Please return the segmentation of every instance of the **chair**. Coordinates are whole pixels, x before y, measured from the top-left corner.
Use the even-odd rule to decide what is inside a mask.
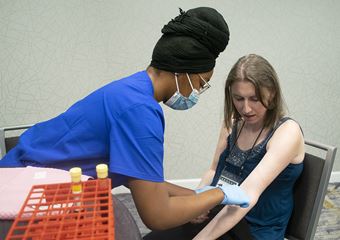
[[[28,124],[30,125],[23,125],[7,127],[0,128],[0,159],[12,148],[16,145],[19,139],[19,135],[17,134],[14,136],[10,136],[6,137],[6,132],[10,132],[11,130],[12,134],[15,130],[16,134],[19,130],[25,130],[32,126],[32,124]]]
[[[337,148],[333,146],[330,146],[316,142],[306,140],[304,144],[314,152],[317,148],[319,153],[321,151],[326,151],[326,157],[319,157],[307,149],[306,152],[304,162],[304,168],[302,174],[296,183],[294,190],[294,208],[286,232],[286,238],[292,240],[312,240],[314,237],[323,205],[323,204],[327,189]]]

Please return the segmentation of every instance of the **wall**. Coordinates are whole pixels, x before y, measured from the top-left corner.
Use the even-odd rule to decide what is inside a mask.
[[[214,151],[223,115],[223,92],[224,82],[231,65],[240,57],[249,53],[257,53],[267,58],[277,70],[291,115],[300,122],[307,138],[333,145],[340,146],[340,96],[340,75],[338,69],[340,65],[340,23],[339,19],[340,1],[332,0],[317,1],[313,0],[287,1],[268,0],[214,1],[182,0],[168,1],[146,0],[135,1],[131,0],[118,1],[114,0],[78,1],[57,0],[41,1],[0,0],[0,126],[4,126],[33,123],[49,119],[64,111],[74,102],[99,87],[113,80],[146,68],[149,63],[153,47],[159,37],[162,26],[178,14],[178,7],[185,9],[201,6],[210,6],[219,10],[225,17],[230,27],[231,35],[230,44],[219,58],[211,84],[212,88],[201,96],[198,106],[186,112],[177,112],[164,107],[166,117],[165,160],[166,177],[173,179],[200,177],[203,172],[210,164]],[[340,154],[338,154],[333,171],[340,171]]]

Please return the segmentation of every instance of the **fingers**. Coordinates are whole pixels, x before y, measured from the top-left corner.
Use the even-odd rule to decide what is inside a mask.
[[[190,222],[194,224],[198,224],[203,222],[209,219],[208,214],[209,212],[206,213],[201,215],[190,221]]]
[[[226,185],[218,186],[223,192],[225,197],[221,203],[221,204],[228,205],[238,205],[243,208],[247,208],[249,206],[249,202],[250,200],[245,191],[238,186],[236,185],[230,185],[224,184]]]

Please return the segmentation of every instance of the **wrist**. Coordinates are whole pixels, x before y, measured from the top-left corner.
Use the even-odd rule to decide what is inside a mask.
[[[196,194],[198,194],[212,189],[216,188],[216,187],[208,185],[209,186],[205,186],[201,188],[199,188],[194,190]]]
[[[218,203],[220,204],[224,201],[225,197],[226,197],[224,192],[221,187],[217,186],[219,187],[217,187],[213,190],[216,191],[218,196],[219,201]]]

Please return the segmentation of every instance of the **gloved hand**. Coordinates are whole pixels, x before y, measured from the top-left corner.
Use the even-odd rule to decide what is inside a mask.
[[[223,191],[224,195],[224,198],[221,204],[228,205],[238,205],[243,208],[247,208],[249,205],[250,198],[249,200],[249,198],[244,191],[239,186],[235,185],[224,184],[224,185],[217,187],[219,188]]]
[[[209,186],[205,186],[201,188],[193,190],[197,193],[195,194],[197,194],[207,191],[213,189],[217,188],[216,187],[208,185]]]

